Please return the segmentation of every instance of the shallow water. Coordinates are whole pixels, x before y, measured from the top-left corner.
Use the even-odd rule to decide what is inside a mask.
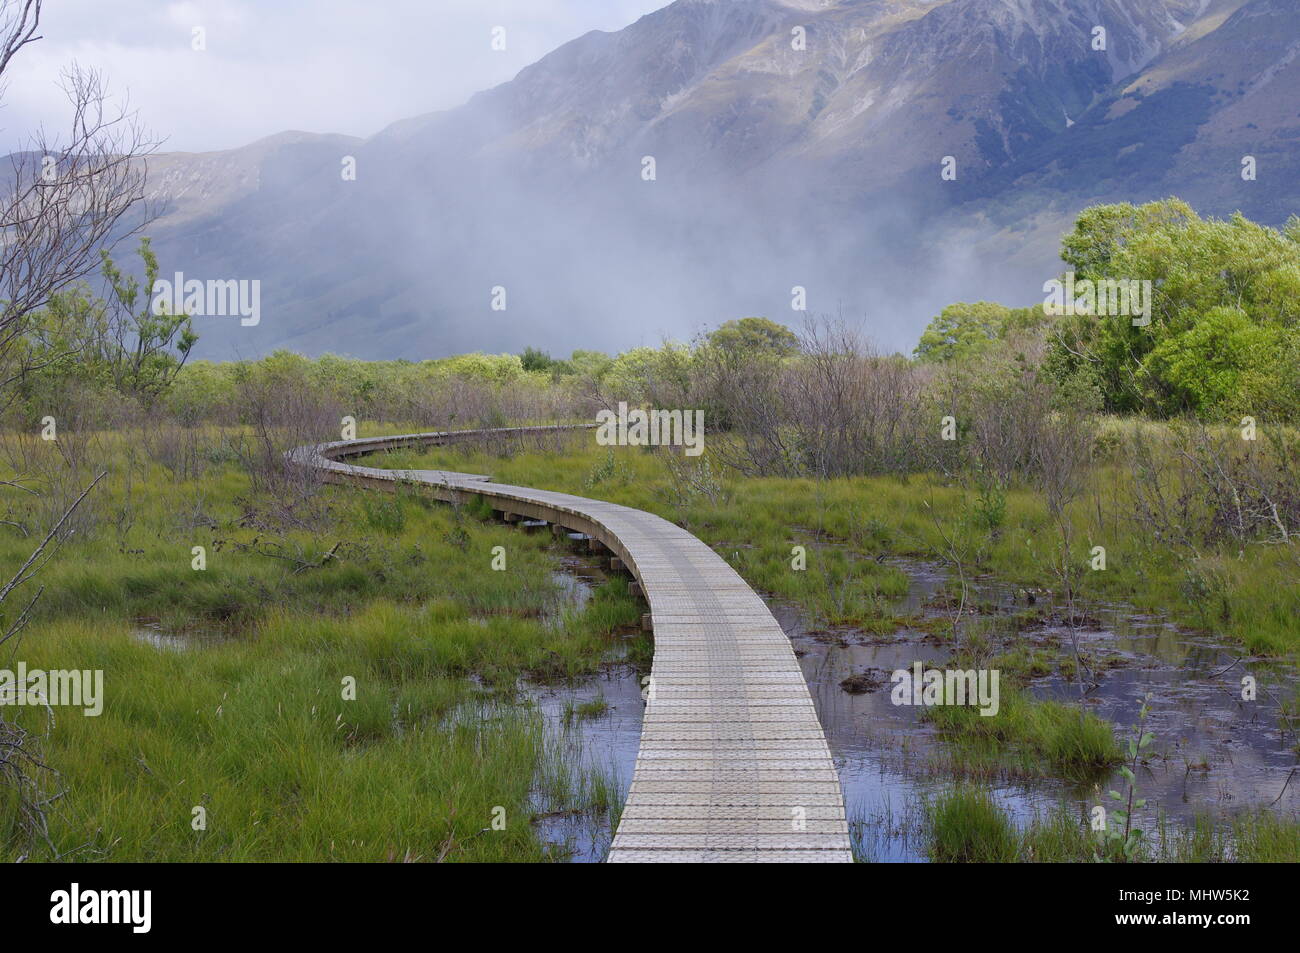
[[[1152,694],[1146,729],[1155,734],[1148,761],[1139,771],[1139,795],[1149,800],[1142,820],[1150,830],[1159,812],[1176,823],[1199,813],[1220,816],[1272,804],[1279,815],[1293,817],[1300,811],[1300,782],[1286,782],[1297,761],[1294,736],[1279,717],[1279,701],[1293,697],[1300,683],[1294,670],[1242,655],[1231,644],[1179,628],[1158,617],[1111,605],[1087,605],[1088,626],[1076,633],[1083,652],[1108,658],[1083,704],[1118,727],[1122,738],[1135,723],[1143,697]],[[801,608],[769,600],[769,605],[794,644],[839,772],[856,852],[865,860],[925,861],[921,803],[953,781],[945,766],[946,744],[922,716],[922,708],[891,704],[887,674],[918,661],[945,667],[950,649],[922,631],[903,629],[880,639],[850,628],[813,632]],[[549,729],[577,764],[612,772],[624,797],[635,762],[643,708],[638,677],[630,666],[617,666],[576,687],[526,690],[544,713]],[[989,792],[1021,826],[1062,806],[1081,820],[1110,788],[1123,789],[1119,772],[1086,785],[1050,777],[993,779]],[[544,839],[579,862],[602,860],[612,834],[608,818],[558,816],[539,821]],[[948,580],[942,567],[927,563],[895,560],[910,580],[909,592],[893,606],[899,614],[935,617],[948,612],[929,605]],[[971,599],[986,620],[1026,609],[1026,592],[988,578],[973,582]],[[1059,649],[1069,645],[1070,627],[1049,621],[1024,625],[1014,640]],[[1029,690],[1035,697],[1078,701],[1079,684],[1053,675],[1030,680]],[[883,688],[852,695],[839,685],[846,677],[875,668],[886,677]],[[565,708],[603,696],[612,708],[594,719],[565,719]],[[565,567],[576,588],[598,584],[599,570]],[[1252,674],[1260,686],[1258,702],[1241,702],[1241,676]]]
[[[1279,701],[1294,697],[1299,683],[1295,670],[1250,657],[1212,637],[1183,630],[1159,618],[1112,605],[1088,605],[1089,623],[1076,634],[1081,651],[1108,659],[1083,697],[1088,709],[1117,725],[1122,738],[1129,737],[1145,695],[1151,694],[1146,729],[1156,736],[1138,773],[1138,796],[1149,799],[1143,819],[1149,830],[1159,813],[1178,822],[1204,812],[1215,816],[1272,804],[1281,815],[1294,817],[1300,809],[1300,784],[1286,782],[1297,762],[1294,735],[1279,716]],[[862,856],[882,860],[921,860],[924,849],[914,827],[920,800],[950,781],[942,769],[943,743],[921,717],[922,708],[892,705],[888,685],[867,694],[851,695],[839,686],[844,677],[870,669],[908,669],[917,660],[945,667],[949,649],[920,632],[903,629],[880,641],[849,629],[810,633],[801,609],[778,605],[773,609],[796,648],[839,770],[857,848]],[[1118,773],[1095,781],[1099,790],[1048,777],[995,782],[992,794],[1020,824],[1065,802],[1080,818],[1111,789],[1125,789]],[[949,613],[927,606],[946,581],[943,568],[930,564],[894,561],[910,577],[910,590],[897,606],[899,612],[933,617]],[[982,606],[983,620],[1026,608],[1025,592],[984,578],[972,585],[972,601]],[[1070,627],[1060,622],[1026,626],[1011,639],[1025,644],[1060,648],[1070,646]],[[1077,702],[1082,694],[1077,682],[1052,675],[1030,680],[1029,691],[1037,697]],[[1241,701],[1241,678],[1249,673],[1260,685],[1257,702]]]
[[[581,612],[590,600],[595,590],[607,577],[594,560],[573,554],[565,554],[561,559],[561,569],[551,573],[551,579],[557,590],[556,601],[547,607],[542,614],[543,621],[551,626],[563,624],[566,614],[572,612]]]
[[[570,768],[580,772],[598,771],[613,783],[619,805],[625,800],[631,781],[640,739],[644,708],[639,678],[630,665],[616,665],[579,685],[560,688],[533,688],[525,690],[545,719],[548,744],[559,750]],[[613,835],[613,818],[605,814],[544,814],[534,823],[539,836],[558,859],[589,863],[603,861]],[[602,698],[608,708],[596,717],[583,717],[572,714],[572,708]]]
[[[882,643],[855,641],[853,629],[840,632],[841,641],[810,634],[805,627],[803,610],[795,606],[778,604],[770,606],[795,647],[839,774],[856,855],[868,861],[924,861],[924,849],[916,830],[917,814],[923,799],[939,787],[930,761],[942,743],[916,707],[892,705],[888,682],[879,690],[858,694],[847,693],[840,684],[845,678],[868,669],[892,670],[910,668],[914,660],[942,665],[949,653],[941,647],[921,641],[919,632],[910,640]],[[1050,805],[1049,799],[1011,785],[995,785],[991,793],[1016,821],[1025,822]]]
[[[131,630],[131,635],[135,640],[153,647],[161,651],[182,652],[209,647],[230,641],[234,636],[221,630],[213,629],[190,628],[182,630],[167,630],[154,620],[136,620],[136,627]]]
[[[623,661],[621,646],[616,643],[609,660],[599,674],[572,685],[542,686],[521,683],[519,693],[540,712],[544,721],[547,745],[562,758],[570,771],[578,775],[598,773],[613,785],[619,805],[627,796],[639,744],[644,710],[640,676],[632,665]],[[614,820],[608,813],[546,813],[546,806],[535,795],[534,806],[540,815],[533,825],[556,859],[584,862],[603,862],[613,835]],[[565,553],[561,558],[561,569],[552,575],[560,590],[560,604],[547,615],[548,624],[561,624],[567,613],[579,611],[589,602],[596,588],[609,578],[596,557]],[[602,700],[605,707],[599,714],[582,714],[579,707]]]

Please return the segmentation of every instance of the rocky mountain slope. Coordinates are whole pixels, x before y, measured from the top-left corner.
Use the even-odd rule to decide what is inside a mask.
[[[1244,213],[1279,223],[1300,205],[1300,3],[1282,0],[679,0],[617,32],[583,35],[456,110],[407,119],[366,140],[291,132],[221,154],[155,156],[149,181],[163,215],[150,229],[165,267],[196,277],[261,279],[263,320],[255,329],[213,317],[197,321],[204,356],[257,355],[275,347],[373,357],[428,357],[466,349],[626,347],[753,312],[796,324],[791,288],[806,287],[809,310],[859,317],[885,348],[909,348],[926,318],[949,300],[982,296],[1027,303],[1055,270],[1059,231],[1084,204],[1180,194],[1208,214]],[[1257,157],[1257,180],[1240,177],[1245,155]],[[491,310],[493,288],[506,288],[506,311]],[[956,179],[940,177],[945,156],[955,161]],[[340,174],[349,157],[355,161],[355,181]]]

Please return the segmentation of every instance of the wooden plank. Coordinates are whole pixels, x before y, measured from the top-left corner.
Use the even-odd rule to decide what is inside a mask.
[[[455,501],[480,495],[498,510],[575,528],[629,571],[649,604],[655,645],[651,687],[633,780],[607,860],[615,863],[850,862],[852,858],[840,784],[805,681],[787,637],[763,602],[726,561],[689,532],[658,516],[624,506],[551,491],[491,483],[489,476],[438,470],[385,470],[348,464],[342,460],[391,448],[433,446],[489,436],[508,436],[569,429],[563,426],[415,434],[337,442],[292,450],[286,457],[292,464],[321,470],[326,480],[389,490],[409,481],[429,486],[439,498]]]

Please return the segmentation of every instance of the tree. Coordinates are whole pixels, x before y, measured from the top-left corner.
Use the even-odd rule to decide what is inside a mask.
[[[799,340],[796,334],[783,325],[766,318],[756,317],[748,317],[737,320],[729,320],[707,336],[707,345],[737,356],[761,356],[783,358],[792,356],[799,352]]]
[[[1093,206],[1081,212],[1072,231],[1063,238],[1061,258],[1079,279],[1096,280],[1114,276],[1118,258],[1136,237],[1164,228],[1182,228],[1199,219],[1188,203],[1173,198],[1136,207],[1129,203]]]
[[[1018,332],[1031,332],[1048,324],[1049,320],[1041,307],[1011,308],[992,302],[981,301],[972,303],[957,303],[946,307],[932,320],[923,333],[913,356],[926,363],[941,363],[966,360],[987,353],[996,342],[1006,341]]]
[[[19,363],[30,368],[19,386],[30,402],[37,401],[46,409],[56,408],[69,388],[84,385],[136,399],[149,407],[170,387],[198,339],[187,314],[153,313],[148,295],[140,292],[153,285],[159,268],[146,238],[141,240],[139,252],[144,266],[144,283],[122,273],[106,250],[103,255],[103,275],[111,292],[108,301],[92,297],[84,284],[53,294],[46,307],[34,315],[29,330],[21,342],[22,354]]]
[[[1149,380],[1160,383],[1159,390],[1151,396],[1152,401],[1162,412],[1175,413],[1185,409],[1200,415],[1222,416],[1253,411],[1244,384],[1252,370],[1267,367],[1282,350],[1281,328],[1253,324],[1243,310],[1218,306],[1209,311],[1192,327],[1178,334],[1165,337],[1152,351],[1144,363]]]
[[[556,362],[547,352],[530,346],[525,348],[520,357],[524,371],[548,371]]]
[[[1293,219],[1282,231],[1255,223],[1238,214],[1226,220],[1201,219],[1185,202],[1169,199],[1140,206],[1108,205],[1085,210],[1062,243],[1062,258],[1078,280],[1150,281],[1152,292],[1150,323],[1135,325],[1131,315],[1076,316],[1062,320],[1055,331],[1046,364],[1057,379],[1079,378],[1096,387],[1111,412],[1219,414],[1243,406],[1246,389],[1258,394],[1261,381],[1274,375],[1273,363],[1294,359],[1295,349],[1281,345],[1300,325],[1300,221]]]
[[[566,363],[567,367],[566,373],[596,381],[608,370],[613,361],[606,353],[594,350],[574,349]]]
[[[127,214],[143,201],[145,171],[140,159],[156,148],[129,111],[111,109],[100,74],[73,66],[63,73],[63,88],[73,106],[73,120],[67,141],[48,140],[43,130],[33,135],[29,149],[10,155],[10,168],[0,201],[0,368],[0,396],[10,397],[13,386],[31,369],[23,362],[9,362],[16,344],[29,330],[33,316],[61,291],[94,270],[101,250],[121,237]],[[20,829],[51,846],[44,814],[49,802],[36,778],[44,767],[22,727],[0,719],[0,782],[14,790]],[[103,476],[101,472],[68,507],[27,559],[0,589],[0,645],[16,637],[26,626],[41,589],[29,599],[20,595],[67,536],[67,520]],[[0,0],[0,85],[6,77],[14,56],[38,39],[42,0]],[[34,493],[17,478],[4,484],[16,492]],[[14,597],[21,599],[19,611],[9,612]]]
[[[983,351],[1000,337],[1012,310],[997,303],[981,301],[972,303],[957,303],[946,307],[927,326],[914,353],[918,359],[927,362],[945,362],[966,358]]]
[[[111,371],[115,389],[124,394],[135,396],[150,404],[164,392],[177,375],[198,339],[187,314],[154,313],[148,289],[153,289],[158,273],[158,264],[148,238],[142,238],[139,246],[145,277],[143,286],[133,275],[125,276],[116,266],[107,250],[102,250],[103,274],[111,289],[108,311],[107,333],[98,343],[96,358],[106,363]]]
[[[49,138],[43,129],[32,135],[28,148],[11,154],[4,199],[0,199],[0,358],[5,358],[12,345],[28,328],[32,315],[47,304],[51,296],[94,271],[102,250],[143,225],[149,216],[144,203],[145,169],[141,160],[157,146],[126,106],[112,107],[101,73],[74,65],[64,70],[62,87],[72,106],[73,118],[66,138]],[[40,39],[36,33],[41,13],[42,0],[0,0],[0,80],[14,57],[25,46]],[[25,366],[11,367],[0,388],[24,374]],[[126,216],[133,208],[145,212],[130,225]]]

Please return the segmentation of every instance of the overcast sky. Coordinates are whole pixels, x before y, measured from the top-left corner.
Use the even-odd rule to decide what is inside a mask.
[[[287,129],[369,136],[395,120],[460,104],[474,92],[500,83],[557,46],[592,29],[618,30],[667,0],[179,0],[46,0],[40,32],[45,38],[25,48],[9,66],[0,117],[0,153],[21,146],[32,129],[43,123],[51,133],[61,129],[67,113],[58,82],[60,71],[72,61],[103,70],[115,93],[127,93],[145,124],[166,141],[164,150],[201,151],[235,147]],[[492,50],[492,31],[504,26],[506,51]],[[193,50],[195,27],[203,29],[206,50]]]

